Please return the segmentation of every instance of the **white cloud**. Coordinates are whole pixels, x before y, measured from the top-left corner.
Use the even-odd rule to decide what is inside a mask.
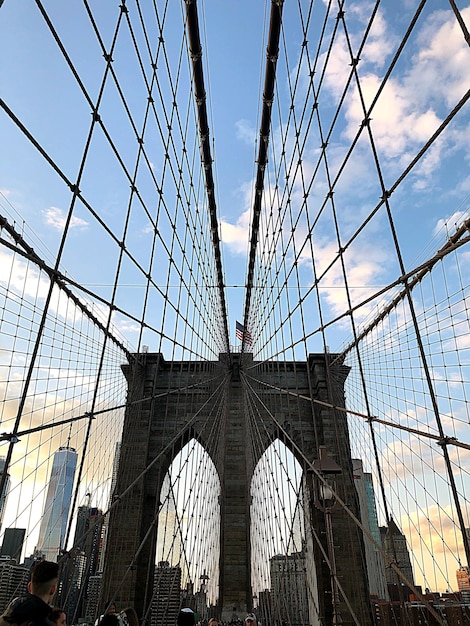
[[[420,48],[414,58],[411,69],[406,79],[407,88],[412,91],[415,99],[421,103],[428,101],[432,97],[438,102],[444,100],[447,106],[452,106],[462,97],[468,76],[468,69],[470,61],[470,51],[464,37],[462,30],[453,13],[449,11],[436,11],[429,18],[420,32],[418,40]],[[470,6],[462,10],[462,18],[468,23],[470,19]]]
[[[222,242],[228,246],[231,250],[233,252],[237,254],[247,254],[250,228],[250,213],[252,212],[248,209],[243,212],[237,220],[236,224],[232,224],[222,219],[220,223],[221,237]]]
[[[9,252],[0,252],[0,282],[6,285],[9,290],[28,296],[36,296],[40,298],[45,298],[49,287],[49,280],[44,278],[41,279],[39,273],[36,269]]]
[[[319,291],[322,297],[328,304],[329,308],[334,315],[340,315],[349,308],[348,294],[353,307],[358,305],[376,292],[376,284],[380,277],[388,270],[388,254],[379,237],[369,241],[360,241],[351,245],[344,255],[347,275],[345,279],[341,262],[338,256],[338,243],[329,237],[321,237],[317,234],[314,240],[314,261],[317,278],[321,276],[318,286]],[[376,305],[375,301],[357,310],[355,314],[356,321],[364,320],[369,315]],[[312,265],[309,247],[304,247],[300,258],[300,262],[304,268]],[[297,249],[299,249],[305,235],[297,230],[295,235],[298,240]],[[346,291],[346,281],[347,280],[348,292]]]
[[[439,11],[433,13],[424,24],[415,42],[418,46],[406,73],[401,75],[396,72],[389,78],[374,107],[371,116],[371,127],[379,152],[390,160],[395,159],[403,166],[409,162],[417,147],[424,144],[441,123],[441,118],[463,96],[470,63],[470,51],[454,15],[449,11]],[[382,82],[382,78],[376,70],[380,63],[380,51],[384,59],[395,36],[386,30],[382,16],[378,15],[358,67],[362,94],[367,110],[373,101]],[[350,56],[345,39],[338,38],[333,46],[326,73],[326,85],[334,97],[338,98],[343,91],[350,68]],[[345,104],[346,136],[350,141],[357,133],[365,113],[354,80]],[[454,133],[449,132],[445,135],[447,147],[443,140],[435,146],[422,163],[420,173],[427,178],[440,164],[441,151],[452,145],[462,146],[462,132]],[[470,7],[462,11],[463,18],[470,18]]]
[[[222,243],[227,245],[232,252],[236,254],[247,254],[249,243],[249,237],[251,225],[251,214],[252,192],[254,181],[250,181],[240,187],[239,192],[242,211],[235,224],[231,223],[222,217],[220,223],[220,236]]]
[[[23,299],[29,299],[35,302],[41,301],[44,302],[47,296],[50,286],[49,278],[38,270],[33,264],[27,263],[20,258],[8,252],[0,252],[0,283],[6,285],[9,292],[20,294]],[[82,316],[78,308],[72,305],[68,297],[56,286],[54,286],[51,300],[49,306],[51,311],[55,312],[61,317],[78,323]]]
[[[441,235],[442,231],[446,231],[446,235],[452,234],[468,217],[468,211],[455,211],[451,216],[447,218],[443,218],[438,221],[434,229],[434,235]]]
[[[379,68],[383,67],[388,56],[392,51],[396,45],[397,39],[393,34],[387,31],[387,23],[384,17],[383,12],[379,10],[375,16],[368,37],[361,54],[361,63],[369,63]],[[372,8],[372,4],[361,3],[359,6],[360,15],[365,24],[369,19]]]
[[[236,122],[236,137],[240,140],[248,145],[253,146],[256,139],[256,130],[246,119],[242,119]]]
[[[62,209],[55,207],[50,207],[50,208],[43,210],[42,213],[46,224],[60,231],[64,229],[66,222],[66,218]],[[76,216],[72,216],[70,223],[70,228],[85,228],[88,226],[88,222]]]
[[[379,97],[373,109],[371,116],[371,126],[375,142],[381,153],[389,159],[399,159],[403,166],[409,161],[408,151],[417,144],[424,144],[439,125],[441,121],[433,110],[429,109],[423,111],[415,110],[415,104],[403,83],[396,79],[389,79]],[[354,138],[364,117],[364,112],[357,87],[350,94],[345,115],[348,125],[345,134],[350,140]],[[367,74],[361,78],[361,89],[367,111],[378,92],[381,81],[380,77],[374,74]]]
[[[141,326],[132,320],[130,319],[124,318],[119,314],[113,313],[112,318],[113,328],[124,335],[125,335],[128,340],[130,333],[139,333],[141,330]]]

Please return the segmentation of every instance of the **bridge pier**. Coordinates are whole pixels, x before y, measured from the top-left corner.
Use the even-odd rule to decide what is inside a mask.
[[[221,620],[228,622],[233,619],[245,617],[251,604],[250,567],[250,477],[246,459],[248,431],[243,409],[243,392],[239,369],[239,354],[233,356],[232,372],[227,391],[228,395],[224,439],[224,449],[223,462],[218,469],[222,484],[221,495],[221,534],[219,603]]]
[[[219,598],[219,616],[226,621],[243,617],[254,608],[250,574],[250,484],[257,462],[269,445],[278,438],[289,447],[304,468],[304,491],[306,508],[308,581],[314,588],[310,604],[310,625],[332,623],[331,576],[325,562],[325,517],[314,505],[312,478],[306,470],[318,457],[319,445],[343,469],[337,483],[339,494],[357,516],[359,510],[353,478],[346,412],[327,408],[324,403],[344,407],[344,383],[349,369],[341,364],[330,367],[323,354],[310,355],[307,362],[283,362],[255,363],[248,354],[221,355],[218,362],[166,362],[160,354],[147,353],[142,363],[122,367],[128,382],[128,397],[131,404],[126,412],[115,494],[122,494],[133,484],[132,488],[111,513],[101,595],[102,601],[115,597],[118,607],[133,605],[142,617],[147,613],[152,594],[158,515],[158,501],[166,472],[176,455],[191,438],[195,437],[209,453],[216,467],[221,483],[220,509],[221,527]],[[372,620],[364,561],[364,548],[361,534],[344,511],[338,506],[332,514],[337,574],[350,603],[362,626],[370,626]],[[212,392],[221,386],[223,380],[224,408],[221,430],[215,447],[204,414],[204,403]],[[252,433],[245,404],[248,383],[255,390],[266,427],[256,434]],[[353,624],[347,604],[340,598],[339,603],[344,624]],[[258,439],[255,455],[251,442],[255,435]]]

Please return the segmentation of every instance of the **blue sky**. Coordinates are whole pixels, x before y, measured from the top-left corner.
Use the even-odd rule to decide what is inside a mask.
[[[244,285],[257,139],[265,59],[265,41],[269,3],[205,2],[199,7],[211,130],[226,285]],[[469,54],[445,2],[429,2],[372,116],[376,146],[387,177],[386,184],[391,185],[465,90],[463,82]],[[2,70],[2,98],[73,181],[76,175],[90,121],[89,108],[34,4],[6,2],[2,8],[2,57],[9,60]],[[419,252],[431,243],[440,223],[450,219],[450,229],[465,210],[470,186],[468,178],[468,115],[464,111],[451,125],[441,141],[437,142],[394,195],[393,209],[398,237],[408,270],[420,262]],[[37,238],[55,254],[71,193],[3,115],[2,124],[1,188],[5,196]],[[52,1],[46,7],[88,92],[95,98],[104,69],[102,55],[82,5],[74,3],[66,8]],[[102,137],[95,136],[83,179],[87,199],[117,234],[121,233],[128,186]],[[63,258],[63,268],[84,284],[95,284],[97,259],[89,251],[99,247],[103,275],[100,283],[111,283],[118,249],[89,216],[83,206],[77,206]],[[360,224],[381,195],[376,176],[367,174],[373,171],[370,149],[365,139],[360,140],[335,189],[345,239]],[[415,3],[403,2],[398,12],[395,3],[384,2],[381,7],[360,63],[365,97],[372,97],[413,13]],[[398,274],[382,210],[360,239],[351,264],[352,281],[360,290],[390,281]],[[349,71],[344,37],[336,39],[324,79],[323,124],[336,105]],[[334,175],[362,119],[357,95],[344,107],[330,141],[329,162]],[[109,88],[103,99],[101,111],[130,169],[135,157],[134,140],[113,88]],[[131,83],[137,66],[124,33],[113,62],[137,120],[144,112],[138,81]],[[292,76],[298,63],[301,35],[297,8],[287,1],[284,10],[284,26]],[[317,229],[317,266],[328,263],[336,244],[331,236],[331,221],[327,213]],[[97,3],[92,10],[105,43],[109,45],[118,11]],[[372,5],[366,2],[349,4],[349,28],[358,43]],[[177,56],[181,39],[181,8],[174,7],[164,33],[175,33],[175,47],[166,41],[167,50]],[[235,319],[243,314],[243,290],[227,287],[233,343]],[[344,296],[337,284],[325,289],[325,310],[333,312],[344,309]],[[280,106],[286,107],[288,73],[282,59],[278,64],[278,95]],[[135,209],[135,252],[145,250],[145,226]],[[313,132],[303,158],[306,173],[317,158],[317,137]],[[324,176],[318,176],[313,187],[313,203],[320,203],[325,195]],[[279,116],[273,115],[272,147],[279,141]],[[300,277],[306,287],[313,277],[307,266]],[[341,334],[337,326],[329,343],[339,346]],[[325,282],[340,281],[335,269]],[[129,267],[128,283],[139,282]],[[302,87],[297,90],[296,104],[301,105]],[[158,170],[158,155],[149,150]],[[97,289],[109,298],[109,289]],[[321,2],[316,12],[322,16]],[[123,291],[123,307],[128,295]]]

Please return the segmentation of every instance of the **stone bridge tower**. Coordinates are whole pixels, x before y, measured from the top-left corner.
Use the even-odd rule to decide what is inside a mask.
[[[339,494],[357,517],[359,509],[354,485],[346,413],[326,407],[324,403],[344,408],[344,383],[349,370],[341,364],[330,365],[333,355],[311,354],[306,361],[256,363],[250,354],[221,354],[217,362],[165,361],[162,354],[139,354],[143,361],[122,367],[128,382],[128,408],[125,415],[120,460],[115,492],[117,496],[129,490],[110,514],[101,601],[114,597],[119,607],[132,604],[143,617],[150,601],[154,569],[148,565],[155,562],[156,532],[148,536],[148,529],[154,524],[164,477],[173,459],[190,439],[196,438],[211,455],[221,482],[221,529],[219,599],[219,615],[228,622],[234,614],[242,618],[253,608],[250,573],[250,483],[258,460],[247,443],[252,436],[245,409],[247,384],[255,390],[265,427],[261,434],[262,442],[259,456],[278,438],[287,445],[305,469],[318,458],[320,445],[343,470],[336,482]],[[339,506],[332,512],[335,537],[341,537],[340,545],[335,545],[338,578],[362,626],[372,625],[362,536],[349,517]],[[310,540],[310,564],[317,587],[317,603],[325,624],[331,623],[331,576],[325,564],[326,545],[323,550]],[[308,503],[307,524],[315,529],[315,535],[325,542],[324,516],[313,504],[312,475],[304,471],[304,500]],[[223,388],[224,418],[216,449],[209,439],[213,435],[207,415],[207,400]],[[346,604],[341,602],[343,624],[354,624]]]

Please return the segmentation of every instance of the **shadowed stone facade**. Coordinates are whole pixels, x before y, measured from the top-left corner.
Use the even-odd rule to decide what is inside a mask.
[[[119,606],[133,605],[142,617],[151,601],[156,545],[156,513],[164,477],[172,461],[185,444],[194,437],[210,453],[221,482],[221,524],[219,613],[225,621],[236,615],[242,619],[253,607],[250,572],[250,485],[255,467],[263,453],[278,438],[293,452],[305,470],[317,459],[319,446],[324,446],[328,454],[343,469],[336,481],[338,494],[357,517],[359,509],[353,478],[346,413],[326,406],[322,402],[344,408],[344,383],[349,370],[341,364],[333,364],[333,355],[311,354],[307,362],[254,362],[249,354],[220,355],[218,362],[166,362],[160,354],[143,354],[141,363],[122,367],[128,382],[128,407],[125,418],[116,493],[124,496],[111,514],[101,596],[102,602],[114,596]],[[338,580],[361,624],[367,626],[372,622],[366,578],[362,537],[349,516],[338,505],[332,513]],[[307,504],[307,576],[316,586],[315,609],[325,625],[331,623],[331,580],[324,556],[327,552],[323,513],[313,505],[313,475],[304,471],[304,500]],[[343,624],[354,624],[347,603],[340,601]],[[214,432],[214,420],[207,417],[216,403],[223,417]],[[253,432],[253,415],[262,416],[263,427]],[[252,446],[246,444],[257,437],[256,458]],[[320,619],[311,615],[311,624]]]

